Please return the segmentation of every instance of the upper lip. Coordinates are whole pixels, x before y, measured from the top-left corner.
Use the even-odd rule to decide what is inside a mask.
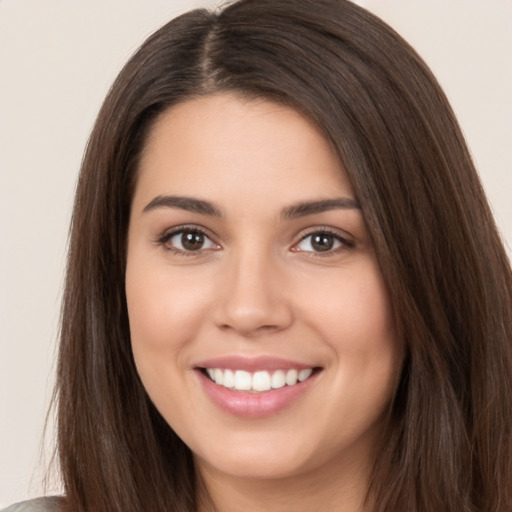
[[[306,364],[277,357],[262,356],[254,357],[235,355],[229,355],[209,359],[201,361],[194,365],[197,368],[208,368],[235,369],[244,370],[250,372],[254,372],[259,370],[276,371],[274,370],[303,369],[314,368],[318,365],[310,364]]]

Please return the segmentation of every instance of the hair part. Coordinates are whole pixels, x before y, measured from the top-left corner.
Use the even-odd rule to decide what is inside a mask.
[[[375,462],[368,497],[375,512],[394,510],[428,512],[435,510],[502,512],[512,509],[512,414],[511,391],[512,275],[508,261],[465,142],[449,104],[432,74],[410,46],[378,19],[347,0],[241,0],[215,13],[198,9],[174,19],[149,38],[124,67],[105,100],[88,143],[80,173],[72,221],[63,307],[57,388],[59,457],[69,509],[77,512],[94,511],[196,510],[197,485],[191,453],[158,413],[139,380],[131,351],[124,282],[127,231],[139,160],[147,135],[159,115],[176,104],[201,95],[229,92],[251,98],[262,98],[290,106],[317,124],[340,156],[359,200],[389,293],[399,332],[407,347],[407,356]]]

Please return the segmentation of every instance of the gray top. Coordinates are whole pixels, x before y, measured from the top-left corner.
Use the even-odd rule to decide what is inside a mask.
[[[44,498],[39,498],[18,503],[14,504],[0,512],[59,512],[61,499],[60,497],[48,497]]]

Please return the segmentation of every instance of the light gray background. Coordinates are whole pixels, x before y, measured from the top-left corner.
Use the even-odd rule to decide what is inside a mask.
[[[64,267],[68,224],[77,173],[86,141],[101,102],[118,71],[146,36],[175,15],[194,7],[220,4],[216,2],[185,0],[89,0],[83,3],[64,0],[0,0],[0,506],[42,493],[41,481],[44,463],[52,444],[52,422],[46,449],[41,444],[42,428],[53,381],[55,342],[57,337],[60,293]],[[410,41],[430,65],[447,93],[459,118],[505,239],[512,247],[512,89],[512,0],[362,0],[357,2],[382,17]]]

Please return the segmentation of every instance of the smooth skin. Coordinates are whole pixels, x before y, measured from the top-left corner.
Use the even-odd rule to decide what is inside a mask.
[[[152,128],[141,159],[129,225],[126,287],[132,346],[137,368],[146,390],[166,421],[192,450],[197,469],[218,511],[361,512],[373,453],[397,380],[404,352],[396,333],[389,299],[357,199],[340,161],[319,129],[292,109],[271,102],[224,93],[188,100],[163,113]],[[229,355],[278,357],[321,369],[303,394],[276,414],[255,418],[238,417],[219,408],[205,392],[196,364],[207,359]],[[296,205],[318,203],[324,206],[299,209]]]

